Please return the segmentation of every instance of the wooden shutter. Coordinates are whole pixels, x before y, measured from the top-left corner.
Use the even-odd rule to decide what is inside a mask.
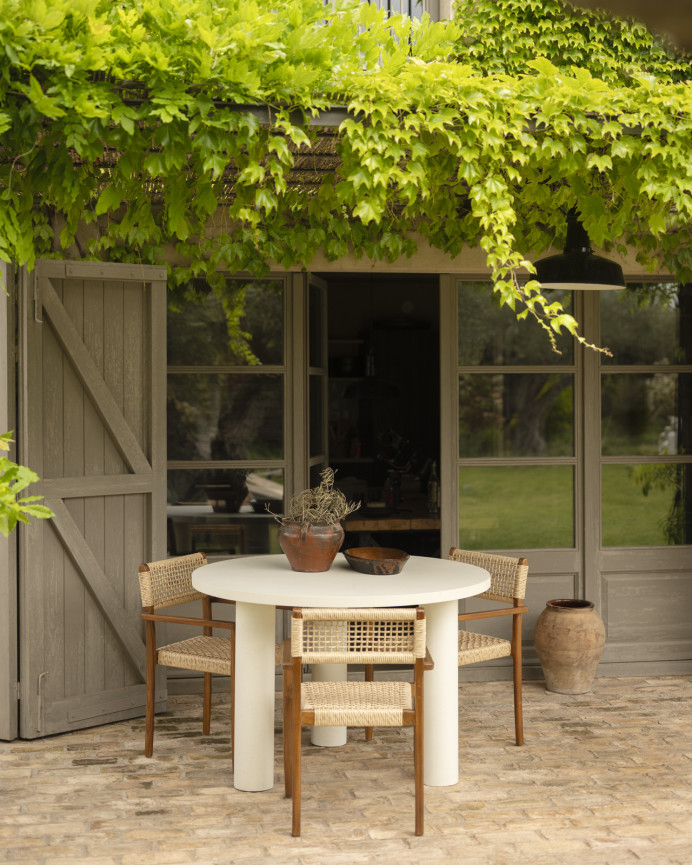
[[[144,656],[137,571],[138,563],[165,557],[165,334],[166,270],[160,267],[90,262],[40,261],[31,273],[23,272],[20,289],[20,389],[19,439],[21,459],[42,478],[29,492],[41,493],[56,516],[21,527],[19,572],[20,736],[30,738],[144,714]]]

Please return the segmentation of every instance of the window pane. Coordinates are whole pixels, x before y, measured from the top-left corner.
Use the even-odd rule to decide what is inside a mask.
[[[692,434],[686,421],[692,415],[692,374],[661,373],[623,374],[607,374],[602,376],[602,454],[607,455],[636,454],[644,455],[677,454],[692,454]]]
[[[568,364],[573,362],[573,338],[567,333],[556,337],[560,355],[553,351],[546,333],[535,320],[529,317],[523,321],[518,321],[514,312],[506,306],[499,307],[490,282],[458,282],[459,326],[459,365],[487,365]],[[571,293],[560,291],[546,291],[546,297],[561,302],[567,312],[571,312],[572,302]]]
[[[324,291],[312,284],[309,288],[309,313],[308,320],[309,342],[309,365],[312,367],[324,368],[325,363],[323,355],[323,301]]]
[[[569,466],[501,466],[465,467],[459,469],[460,506],[459,545],[469,549],[517,549],[567,547],[574,547],[573,514],[573,468]]]
[[[574,451],[573,420],[573,376],[569,374],[467,374],[459,377],[460,457],[501,456],[571,456]]]
[[[283,364],[283,282],[278,280],[255,281],[245,280],[228,280],[219,287],[213,288],[204,280],[196,280],[170,293],[168,316],[168,364],[206,366],[276,364]]]
[[[323,427],[324,411],[323,388],[324,379],[322,376],[312,375],[309,378],[309,425],[310,431],[309,456],[318,456],[324,452],[324,444]]]
[[[220,469],[206,468],[189,470],[172,469],[168,471],[168,503],[167,507],[168,551],[170,555],[181,555],[202,550],[210,556],[242,555],[281,552],[277,538],[278,523],[264,508],[268,502],[273,513],[281,514],[283,510],[284,482],[282,469]]]
[[[692,544],[692,465],[658,464],[633,464],[629,465],[607,465],[602,467],[602,546],[632,546]]]
[[[692,363],[692,286],[679,287],[674,283],[648,284],[629,285],[625,291],[615,292],[601,292],[601,344],[608,347],[613,353],[613,358],[602,357],[603,363],[630,364]]]
[[[208,460],[283,459],[283,376],[268,374],[185,374],[168,375],[167,434],[169,460]]]

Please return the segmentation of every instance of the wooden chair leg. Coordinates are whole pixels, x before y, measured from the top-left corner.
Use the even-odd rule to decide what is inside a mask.
[[[230,687],[230,727],[231,749],[231,770],[234,771],[235,743],[235,652],[235,628],[231,632],[231,664]]]
[[[514,644],[513,651],[513,673],[514,695],[515,730],[516,746],[524,745],[523,721],[522,682],[522,668],[521,643]]]
[[[424,767],[423,734],[423,721],[422,706],[416,712],[417,717],[414,727],[414,766],[415,788],[415,836],[422,836],[424,833]]]
[[[293,739],[292,735],[293,729],[292,672],[286,664],[283,669],[282,699],[283,703],[283,753],[285,797],[291,799],[293,778],[292,772],[293,758]]]
[[[212,678],[211,673],[204,673],[203,712],[203,735],[210,735],[211,706]]]
[[[151,757],[153,753],[155,698],[156,658],[154,622],[145,622],[146,636],[146,670],[145,745],[144,753],[146,757]]]
[[[367,682],[374,682],[374,665],[370,664],[366,664],[364,667],[364,680]],[[373,727],[365,727],[365,741],[373,741]]]
[[[299,692],[293,694],[292,728],[291,734],[292,740],[292,765],[291,769],[292,777],[292,833],[293,837],[299,837],[301,832],[301,750],[302,726],[300,713],[301,709],[301,697]],[[301,684],[296,682],[296,688]]]

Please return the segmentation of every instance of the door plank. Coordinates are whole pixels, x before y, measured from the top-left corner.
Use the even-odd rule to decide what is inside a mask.
[[[139,475],[125,474],[127,475],[85,476],[43,479],[35,488],[42,494],[49,497],[65,498],[99,496],[116,496],[151,492],[153,484],[152,475]]]
[[[116,594],[110,582],[62,500],[56,499],[45,499],[45,503],[56,515],[50,520],[65,548],[69,553],[85,584],[90,590],[133,664],[140,671],[141,675],[145,676],[145,645],[134,623],[140,624],[125,609]]]
[[[109,431],[122,456],[132,471],[145,473],[151,471],[151,466],[125,419],[117,403],[96,366],[48,279],[41,279],[41,290],[43,307],[65,354],[69,360]]]

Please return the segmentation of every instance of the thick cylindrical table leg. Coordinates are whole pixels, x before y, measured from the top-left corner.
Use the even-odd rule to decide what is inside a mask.
[[[236,608],[236,648],[234,692],[235,714],[234,788],[244,791],[262,791],[272,789],[274,777],[275,631],[275,608],[271,606],[237,602]]]
[[[427,644],[434,663],[434,669],[424,672],[424,784],[432,786],[453,786],[459,781],[458,730],[458,602],[454,600],[425,606],[427,626]]]
[[[331,727],[312,727],[311,741],[313,745],[324,747],[334,747],[344,745],[347,739],[347,728],[338,726]],[[347,681],[347,664],[319,664],[312,667],[312,681]]]

